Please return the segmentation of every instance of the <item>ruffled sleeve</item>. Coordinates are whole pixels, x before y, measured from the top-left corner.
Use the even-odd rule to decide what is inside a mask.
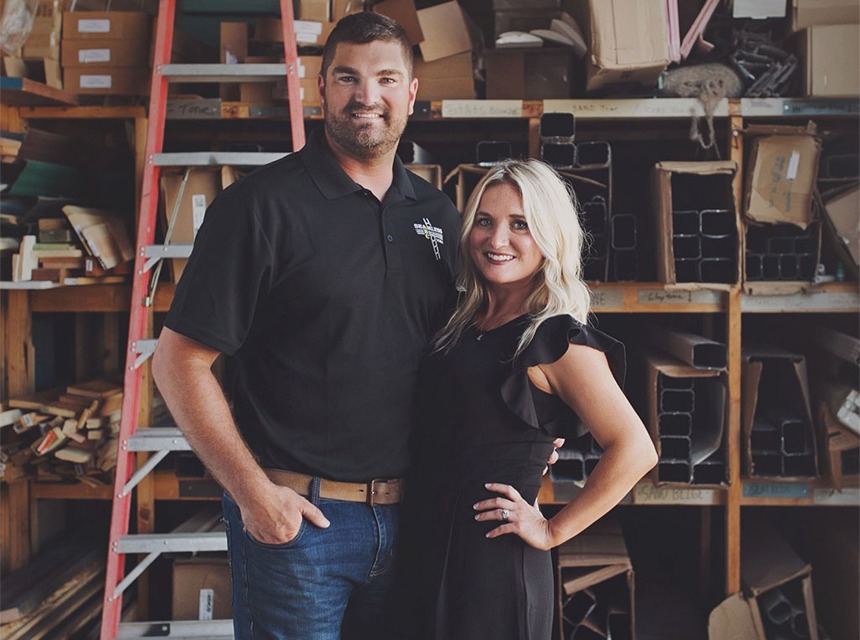
[[[619,385],[623,387],[626,373],[626,359],[624,345],[601,331],[584,325],[567,315],[559,315],[547,319],[539,326],[534,338],[513,364],[512,371],[502,384],[501,395],[508,408],[524,422],[535,429],[544,429],[555,437],[573,437],[584,434],[586,429],[574,412],[558,399],[560,413],[548,420],[541,421],[535,401],[535,393],[542,393],[531,384],[527,372],[529,367],[556,362],[565,354],[570,344],[585,345],[605,353],[611,371]]]

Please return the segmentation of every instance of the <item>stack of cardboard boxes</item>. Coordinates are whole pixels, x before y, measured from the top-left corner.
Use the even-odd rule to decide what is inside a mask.
[[[62,46],[63,83],[66,90],[77,94],[118,95],[148,95],[150,82],[151,38],[151,16],[143,12],[126,12],[114,11],[102,12],[79,11],[65,13],[63,17]]]
[[[11,77],[23,77],[43,79],[48,86],[58,89],[63,88],[60,67],[60,42],[63,6],[62,0],[40,0],[35,8],[32,29],[21,49],[16,55],[3,57],[5,74]],[[32,69],[31,67],[40,65],[42,69]]]
[[[796,42],[799,56],[804,65],[803,86],[804,95],[812,97],[856,97],[860,91],[860,4],[855,0],[792,0],[791,28],[797,33]]]

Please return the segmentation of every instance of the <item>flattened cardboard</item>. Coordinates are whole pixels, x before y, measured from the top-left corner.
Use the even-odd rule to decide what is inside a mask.
[[[672,176],[679,174],[712,175],[725,175],[729,184],[733,175],[737,170],[737,164],[731,161],[714,161],[710,162],[660,162],[653,168],[651,179],[652,207],[657,219],[657,273],[658,281],[669,284],[677,284],[675,268],[673,241],[673,209],[674,203],[672,187]],[[730,189],[722,202],[712,204],[701,208],[726,208],[734,210],[732,195]],[[740,281],[741,267],[741,243],[739,242],[738,251],[736,259],[737,269],[736,281]],[[737,237],[741,237],[741,229],[740,220],[735,216]],[[708,283],[680,283],[684,285],[691,284],[700,286]]]
[[[860,22],[860,4],[855,0],[791,0],[792,30],[798,31],[814,25],[853,24]]]
[[[220,63],[225,64],[245,63],[248,51],[248,24],[244,22],[220,22]],[[239,83],[223,83],[219,85],[220,99],[228,101],[237,101],[241,98]]]
[[[743,350],[742,359],[742,371],[741,416],[743,469],[744,477],[753,477],[753,464],[751,446],[752,428],[758,402],[759,389],[765,361],[771,361],[779,366],[781,374],[789,380],[792,387],[785,389],[785,398],[797,401],[804,420],[814,429],[811,406],[806,362],[804,356],[775,348],[757,347]],[[813,432],[811,439],[816,467],[815,475],[818,476],[818,438]],[[796,478],[785,476],[767,477],[770,479],[784,481],[809,480],[809,477]],[[760,478],[764,476],[754,476]]]
[[[752,611],[754,606],[740,593],[736,593],[725,600],[712,611],[709,617],[708,628],[708,640],[764,640],[763,636],[759,636]]]
[[[205,211],[221,190],[221,167],[188,167],[188,179],[184,189],[170,239],[170,244],[188,244],[193,243],[196,233],[203,221]],[[163,208],[162,218],[166,229],[172,215],[179,193],[185,170],[162,172],[161,185]],[[178,283],[188,259],[171,259],[173,281]]]
[[[419,81],[418,94],[418,100],[474,99],[475,95],[472,55],[471,50],[455,55],[429,62],[416,57],[414,65],[414,72]]]
[[[422,43],[425,39],[419,19],[418,13],[413,0],[384,0],[373,6],[373,11],[386,16],[392,19],[402,26],[406,31],[412,46]]]
[[[472,47],[471,39],[463,12],[456,0],[441,4],[417,11],[418,20],[424,39],[419,45],[423,60],[429,62],[467,51],[471,51]]]
[[[788,223],[806,229],[816,216],[812,203],[818,172],[821,144],[816,135],[816,126],[811,123],[806,127],[750,126],[745,129],[745,135],[752,140],[745,187],[745,208],[744,215],[747,219],[764,224]]]

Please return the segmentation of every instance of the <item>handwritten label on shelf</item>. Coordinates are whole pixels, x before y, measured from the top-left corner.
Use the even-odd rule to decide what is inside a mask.
[[[220,117],[221,109],[221,100],[216,98],[214,99],[170,100],[167,105],[167,119],[192,119],[215,118]]]
[[[820,488],[813,491],[813,502],[816,504],[838,506],[860,506],[860,489],[856,488],[848,488],[840,490]]]
[[[612,308],[623,308],[624,300],[623,290],[617,289],[598,290],[591,290],[591,304],[593,309]]]
[[[856,98],[834,99],[812,99],[758,98],[742,98],[741,103],[741,112],[744,117],[790,115],[794,116],[831,115],[855,115],[860,113],[860,102]]]
[[[519,100],[442,100],[442,117],[447,118],[522,118],[523,103]]]
[[[749,312],[818,311],[860,311],[860,295],[856,292],[809,292],[790,295],[778,295],[774,296],[760,295],[743,295],[741,303],[742,311]]]
[[[746,498],[766,498],[789,499],[802,499],[809,498],[811,493],[809,483],[753,482],[743,482],[743,496]]]
[[[670,291],[659,289],[645,289],[638,291],[637,302],[642,305],[663,304],[719,304],[721,299],[720,293],[715,291],[698,290],[692,291],[676,290]]]
[[[719,504],[718,491],[711,489],[701,489],[690,487],[673,487],[669,486],[659,487],[645,483],[635,486],[633,493],[633,503],[641,505],[650,504],[685,504],[704,505]]]
[[[678,98],[607,100],[543,100],[543,112],[564,112],[573,113],[576,117],[587,119],[634,118],[686,118],[692,115],[703,116],[704,112],[700,103],[697,99]],[[717,105],[714,116],[723,117],[728,115],[728,102],[723,100]]]

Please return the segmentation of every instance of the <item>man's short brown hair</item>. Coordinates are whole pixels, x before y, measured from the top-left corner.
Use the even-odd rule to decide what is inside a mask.
[[[364,44],[376,41],[400,43],[410,80],[413,76],[413,56],[412,47],[405,29],[395,21],[381,14],[370,12],[360,12],[345,16],[337,24],[329,36],[323,50],[321,74],[325,79],[329,67],[335,55],[337,45],[341,43]]]

